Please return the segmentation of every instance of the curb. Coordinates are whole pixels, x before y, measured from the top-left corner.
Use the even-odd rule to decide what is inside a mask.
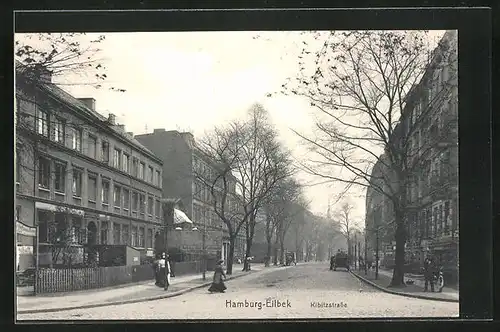
[[[390,290],[364,278],[353,272],[349,271],[349,273],[357,278],[362,281],[381,291],[395,295],[403,296],[408,297],[420,299],[437,301],[448,302],[459,303],[460,301],[459,300],[451,299],[440,298],[424,296],[425,295],[416,295],[408,293],[398,292]]]
[[[134,303],[152,301],[167,298],[176,297],[200,288],[206,287],[212,284],[212,282],[207,282],[202,284],[178,291],[155,296],[135,299],[102,303],[98,303],[83,305],[69,307],[57,308],[38,309],[24,310],[18,310],[16,314],[23,314],[44,313],[64,311],[79,309],[85,309],[108,306]],[[228,281],[252,274],[264,270],[253,271],[251,270],[245,274],[243,274],[232,277],[227,278],[226,281]]]

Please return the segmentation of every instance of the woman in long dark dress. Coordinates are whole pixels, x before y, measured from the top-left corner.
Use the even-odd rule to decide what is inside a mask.
[[[219,292],[223,293],[227,288],[223,282],[223,278],[226,279],[226,274],[225,274],[222,266],[223,262],[223,260],[219,260],[215,268],[213,280],[212,284],[208,290],[210,292]]]

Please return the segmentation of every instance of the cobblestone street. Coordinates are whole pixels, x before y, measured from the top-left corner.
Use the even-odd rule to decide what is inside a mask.
[[[177,297],[138,303],[87,309],[35,314],[18,314],[18,320],[57,320],[158,319],[191,319],[306,318],[401,317],[458,317],[459,303],[453,303],[416,299],[384,293],[364,284],[346,271],[329,271],[327,263],[307,263],[284,269],[270,269],[227,282],[228,290],[223,294],[210,294],[205,287]]]

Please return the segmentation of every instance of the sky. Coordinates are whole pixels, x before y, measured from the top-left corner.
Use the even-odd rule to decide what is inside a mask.
[[[74,77],[61,77],[58,82],[66,84],[60,86],[76,97],[95,97],[97,111],[104,115],[111,113],[116,115],[118,123],[125,125],[125,130],[140,135],[160,127],[169,130],[190,131],[198,138],[215,126],[244,115],[252,104],[260,103],[268,110],[284,144],[291,149],[296,158],[302,158],[306,152],[300,145],[300,140],[291,129],[304,133],[311,132],[314,110],[307,101],[299,97],[274,94],[271,98],[267,94],[279,92],[286,79],[296,76],[299,70],[298,58],[303,40],[314,47],[319,44],[309,35],[296,32],[244,32],[185,32],[107,33],[104,40],[98,45],[101,50],[98,56],[106,66],[107,84],[127,91],[122,93],[103,88],[97,89],[87,85],[66,85],[79,79]],[[325,214],[330,201],[332,211],[340,209],[341,202],[332,205],[343,185],[333,184],[313,185],[321,180],[301,173],[300,180],[308,184],[305,188],[306,195],[311,203],[310,210],[314,213]],[[364,190],[358,190],[346,199],[354,206],[353,218],[360,227],[364,222]]]

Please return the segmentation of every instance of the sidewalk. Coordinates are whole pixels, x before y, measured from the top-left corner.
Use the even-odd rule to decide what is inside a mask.
[[[212,272],[207,272],[205,281],[202,280],[201,274],[180,276],[172,278],[172,284],[167,291],[156,286],[154,280],[126,285],[121,287],[114,287],[72,292],[68,293],[59,293],[31,296],[25,296],[18,294],[17,299],[17,313],[21,314],[25,313],[48,312],[113,305],[155,300],[177,296],[196,289],[209,286],[212,279]],[[269,269],[259,265],[252,265],[252,270],[248,272],[241,272],[242,266],[237,265],[233,267],[233,274],[227,278],[227,281],[240,277],[264,270]]]
[[[412,285],[406,285],[406,287],[396,288],[388,287],[392,278],[392,271],[390,271],[379,269],[378,279],[375,279],[375,270],[369,270],[366,276],[364,270],[360,271],[351,269],[351,273],[358,278],[374,287],[386,292],[393,294],[422,299],[434,300],[450,302],[459,302],[459,294],[458,290],[452,288],[444,287],[441,293],[435,292],[424,292],[424,282],[414,278],[415,276],[411,278],[416,283]],[[410,277],[405,276],[405,283]]]

